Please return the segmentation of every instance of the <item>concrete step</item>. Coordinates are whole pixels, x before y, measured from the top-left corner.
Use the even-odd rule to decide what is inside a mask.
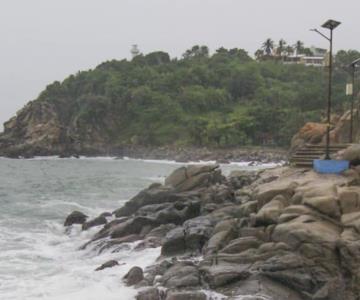
[[[319,159],[325,155],[326,151],[326,146],[324,145],[314,145],[308,144],[306,145],[305,145],[301,148],[297,150],[289,160],[290,164],[291,164],[297,167],[303,167],[312,168],[313,164],[313,160],[318,159]],[[350,146],[352,144],[334,144],[330,145],[329,150],[330,155],[332,155],[339,151],[344,149]]]

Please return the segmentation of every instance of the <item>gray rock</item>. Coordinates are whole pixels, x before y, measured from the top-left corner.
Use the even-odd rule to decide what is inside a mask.
[[[160,283],[162,283],[165,287],[169,288],[173,288],[192,287],[200,285],[200,276],[199,272],[197,268],[193,263],[189,262],[181,262],[176,264],[166,271],[162,278],[160,279]]]
[[[185,232],[183,227],[176,227],[176,228],[168,232],[165,237],[161,251],[161,255],[166,256],[172,256],[185,253],[186,249],[185,242]]]
[[[134,267],[129,270],[129,271],[123,278],[124,281],[128,286],[132,286],[137,284],[144,279],[144,277],[143,270],[139,267]]]
[[[146,226],[148,228],[148,232],[152,231],[150,230],[158,226],[160,224],[155,220],[150,218],[144,217],[135,217],[115,226],[111,231],[110,235],[112,239],[123,237],[132,234],[139,234],[144,233],[143,230]]]
[[[74,224],[81,224],[81,225],[85,223],[88,216],[84,214],[81,212],[77,211],[73,211],[70,215],[68,215],[64,223],[64,226],[70,226]]]
[[[107,224],[107,220],[105,216],[101,215],[96,218],[82,224],[82,230],[86,230],[92,227],[98,226],[102,225]]]
[[[199,192],[193,192],[177,193],[173,188],[160,186],[160,187],[149,188],[142,191],[127,202],[126,202],[124,206],[114,211],[115,216],[118,217],[129,216],[133,214],[143,207],[149,205],[177,202],[177,201],[182,202],[193,199],[196,200]]]
[[[206,268],[200,269],[203,273],[204,279],[209,285],[213,289],[224,286],[237,281],[245,279],[251,275],[249,271],[250,265],[244,264],[246,265],[216,265]]]
[[[166,300],[206,300],[207,298],[206,294],[200,291],[187,291],[183,292],[169,292],[167,295]]]
[[[218,165],[191,165],[186,167],[182,167],[176,170],[165,179],[165,185],[173,188],[179,191],[187,191],[197,189],[201,187],[209,186],[209,184],[219,183],[224,179],[221,174],[221,172]]]
[[[99,271],[103,270],[107,268],[111,268],[120,264],[115,260],[111,260],[109,261],[108,261],[103,264],[99,267],[95,269],[95,271]]]
[[[161,295],[160,291],[156,288],[150,288],[140,291],[136,297],[136,300],[161,300]]]

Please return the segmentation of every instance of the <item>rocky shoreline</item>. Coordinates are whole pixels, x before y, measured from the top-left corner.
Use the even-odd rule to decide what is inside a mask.
[[[37,149],[22,149],[18,151],[0,148],[0,156],[12,158],[32,158],[36,156],[57,156],[64,158],[86,156],[90,157],[103,156],[115,157],[122,158],[127,157],[137,159],[170,160],[181,162],[215,161],[218,163],[241,162],[241,161],[261,163],[269,163],[273,162],[277,163],[288,160],[288,150],[281,148],[268,148],[252,147],[230,148],[213,148],[179,147],[154,147],[126,146],[112,149],[108,149],[104,145],[103,149],[107,150],[98,151],[94,149],[83,151],[73,151],[62,149],[58,149],[58,151],[49,151]]]
[[[113,212],[114,219],[108,221],[109,213],[88,221],[88,217],[78,212],[71,213],[64,223],[68,227],[77,223],[82,224],[84,230],[94,226],[102,227],[83,248],[92,247],[98,251],[118,251],[130,243],[137,241],[136,251],[151,247],[161,247],[161,255],[155,264],[143,270],[137,267],[131,269],[123,279],[125,283],[138,289],[137,300],[202,300],[209,299],[204,290],[219,293],[226,299],[301,300],[305,299],[342,300],[358,300],[360,293],[360,168],[355,167],[340,175],[322,175],[310,170],[281,167],[253,172],[233,171],[226,179],[217,165],[195,165],[179,168],[167,177],[164,184],[153,184],[128,201],[125,205]],[[118,262],[110,261],[97,268],[116,267]]]

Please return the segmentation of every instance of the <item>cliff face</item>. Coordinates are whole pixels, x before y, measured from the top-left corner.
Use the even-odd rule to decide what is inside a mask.
[[[106,127],[116,126],[112,121],[111,117],[105,118],[109,124],[85,121],[76,111],[70,110],[50,102],[37,100],[29,103],[12,118],[4,124],[4,131],[0,136],[0,156],[19,157],[17,156],[30,157],[36,155],[61,155],[84,154],[104,154],[108,148],[114,147],[109,135],[104,135],[106,132]]]

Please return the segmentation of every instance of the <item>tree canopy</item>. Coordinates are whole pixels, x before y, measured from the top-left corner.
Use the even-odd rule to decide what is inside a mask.
[[[167,53],[159,51],[148,54],[139,54],[131,60],[114,60],[102,63],[93,70],[85,71],[70,76],[62,82],[54,82],[42,92],[37,101],[49,101],[58,107],[60,119],[64,125],[76,124],[77,130],[84,133],[79,138],[91,135],[90,127],[95,129],[114,143],[119,144],[164,145],[234,146],[249,145],[288,145],[293,134],[307,121],[319,121],[326,106],[326,93],[327,73],[324,68],[299,65],[288,65],[269,60],[257,61],[251,58],[245,50],[236,48],[232,49],[219,48],[211,56],[208,47],[196,45],[185,52],[181,59],[171,59]],[[335,58],[337,62],[334,77],[334,105],[336,110],[341,111],[346,105],[344,89],[348,74],[343,65],[360,56],[358,51],[339,51]],[[263,45],[262,53],[269,54],[274,48],[274,42],[269,38]],[[294,50],[283,40],[279,40],[279,53],[289,52]],[[296,43],[297,51],[303,51],[303,45],[300,41]]]

